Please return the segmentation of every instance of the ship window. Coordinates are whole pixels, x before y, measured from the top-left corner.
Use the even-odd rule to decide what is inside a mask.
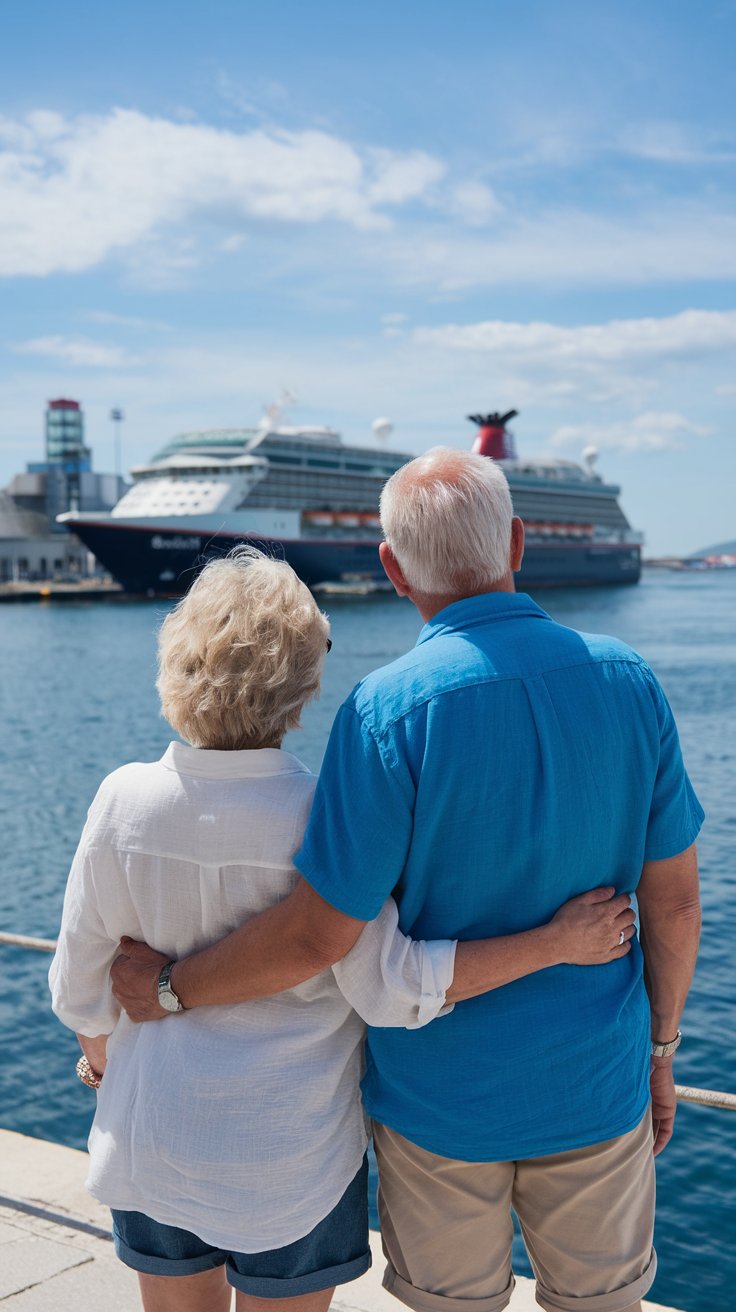
[[[335,469],[341,469],[341,461],[334,459],[311,457],[307,457],[307,467],[315,467]]]

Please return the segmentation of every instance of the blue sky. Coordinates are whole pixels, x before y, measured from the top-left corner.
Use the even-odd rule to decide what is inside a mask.
[[[735,536],[736,270],[734,60],[735,0],[669,1],[501,0],[373,4],[130,1],[116,12],[98,3],[29,1],[3,8],[0,27],[0,486],[42,450],[44,402],[61,394],[82,400],[97,468],[112,467],[111,405],[125,408],[124,463],[144,460],[176,430],[252,423],[285,386],[299,396],[293,419],[334,424],[353,440],[366,440],[378,414],[395,422],[394,446],[413,452],[440,442],[464,447],[473,437],[466,413],[517,406],[516,437],[521,452],[574,458],[591,442],[600,448],[600,471],[623,486],[623,505],[652,553],[683,552]]]

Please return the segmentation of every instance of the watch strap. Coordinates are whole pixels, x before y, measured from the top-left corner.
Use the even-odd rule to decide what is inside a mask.
[[[651,1055],[662,1058],[671,1056],[680,1046],[682,1039],[682,1032],[678,1029],[674,1039],[665,1043],[651,1042]]]

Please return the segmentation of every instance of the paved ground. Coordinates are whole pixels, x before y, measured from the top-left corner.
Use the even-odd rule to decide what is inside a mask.
[[[2,1312],[79,1312],[83,1308],[104,1307],[113,1312],[140,1312],[136,1276],[116,1259],[109,1235],[109,1212],[88,1196],[84,1188],[86,1155],[68,1148],[0,1130],[0,1301],[4,1304]],[[363,1278],[339,1289],[332,1307],[343,1312],[400,1312],[402,1306],[381,1288],[382,1260],[378,1235],[372,1235],[374,1266]],[[511,1312],[530,1312],[536,1308],[532,1282],[520,1278],[510,1304]],[[647,1312],[669,1312],[658,1305],[646,1303]]]

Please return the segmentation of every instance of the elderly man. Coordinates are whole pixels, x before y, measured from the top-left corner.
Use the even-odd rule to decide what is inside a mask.
[[[332,732],[305,840],[294,861],[304,878],[290,898],[171,971],[171,985],[185,1006],[234,1001],[283,989],[339,960],[393,890],[403,930],[418,938],[508,935],[543,923],[561,901],[601,883],[637,894],[642,938],[630,953],[592,971],[559,964],[471,1000],[422,1030],[369,1030],[363,1100],[374,1121],[387,1288],[416,1312],[489,1312],[506,1307],[512,1291],[510,1206],[517,1212],[537,1280],[537,1299],[545,1309],[634,1312],[653,1281],[654,1155],[669,1141],[675,1112],[672,1060],[697,949],[699,912],[695,840],[703,815],[685,772],[671,710],[649,667],[633,651],[611,638],[579,634],[556,623],[513,585],[523,555],[523,525],[513,516],[506,480],[491,459],[439,448],[399,469],[383,490],[381,561],[398,594],[409,597],[426,623],[413,651],[359,683],[339,712]],[[136,1019],[161,1014],[152,1001],[159,959],[127,943],[132,958],[115,968],[117,996]]]

